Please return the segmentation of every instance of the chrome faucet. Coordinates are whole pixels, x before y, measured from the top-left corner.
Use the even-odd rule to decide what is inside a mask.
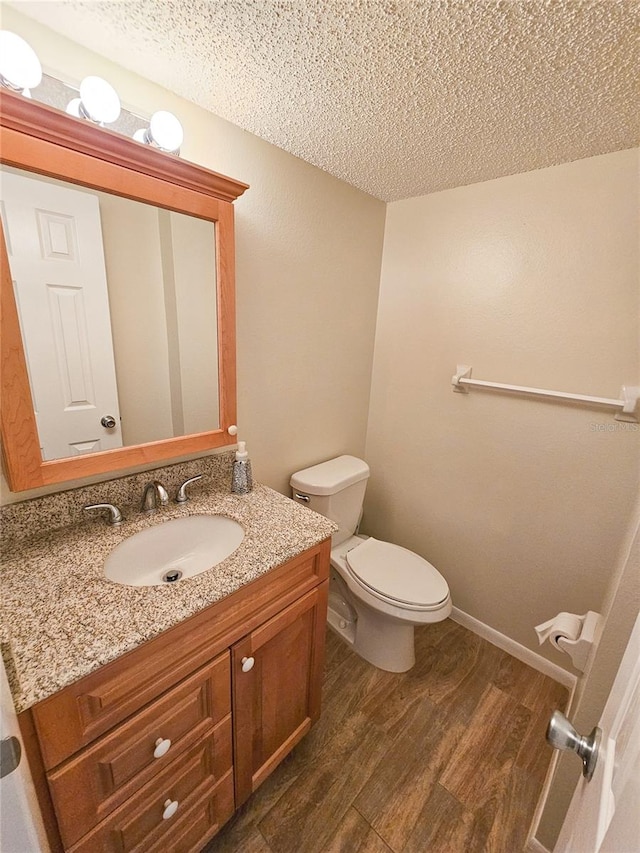
[[[162,483],[157,480],[149,482],[145,487],[141,507],[141,511],[147,513],[155,511],[159,505],[164,506],[168,504],[169,500],[168,494]]]

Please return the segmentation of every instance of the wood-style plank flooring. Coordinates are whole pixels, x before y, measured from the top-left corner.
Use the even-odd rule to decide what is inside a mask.
[[[522,851],[552,753],[543,736],[552,710],[566,707],[567,690],[450,620],[416,629],[416,666],[406,674],[384,673],[363,661],[329,630],[322,717],[309,734],[206,848],[205,853],[474,853],[518,853]]]

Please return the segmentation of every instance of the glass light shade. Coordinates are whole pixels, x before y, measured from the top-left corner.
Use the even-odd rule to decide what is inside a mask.
[[[36,54],[27,42],[19,36],[9,31],[3,30],[0,33],[0,80],[7,87],[17,91],[23,91],[24,95],[30,96],[29,89],[36,87],[42,80],[42,69]]]
[[[152,116],[150,120],[149,132],[154,142],[163,150],[169,152],[173,152],[179,150],[184,138],[184,134],[182,126],[178,119],[171,113],[167,111],[157,111]]]
[[[73,98],[68,104],[66,108],[66,112],[71,115],[76,117],[83,118],[85,117],[81,110],[81,98]]]
[[[177,153],[184,139],[184,134],[182,126],[178,119],[171,113],[167,111],[157,111],[151,117],[148,129],[137,130],[133,138],[140,142],[151,145],[169,153]]]
[[[72,99],[66,108],[66,112],[72,115],[85,118],[100,124],[108,124],[116,121],[120,114],[121,108],[119,98],[114,88],[102,78],[94,76],[90,76],[83,79],[80,85],[80,97]]]

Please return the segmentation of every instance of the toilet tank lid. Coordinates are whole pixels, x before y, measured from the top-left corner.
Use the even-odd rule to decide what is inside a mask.
[[[344,455],[293,473],[289,482],[293,489],[316,496],[332,495],[349,486],[368,478],[369,474],[369,467],[365,461],[352,456]]]

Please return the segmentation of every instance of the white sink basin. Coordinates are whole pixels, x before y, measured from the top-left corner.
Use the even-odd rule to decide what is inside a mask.
[[[138,532],[117,545],[106,559],[104,566],[105,577],[115,582],[135,586],[160,585],[195,576],[215,566],[235,551],[244,539],[244,531],[241,525],[232,519],[219,515],[195,515],[170,520]]]

